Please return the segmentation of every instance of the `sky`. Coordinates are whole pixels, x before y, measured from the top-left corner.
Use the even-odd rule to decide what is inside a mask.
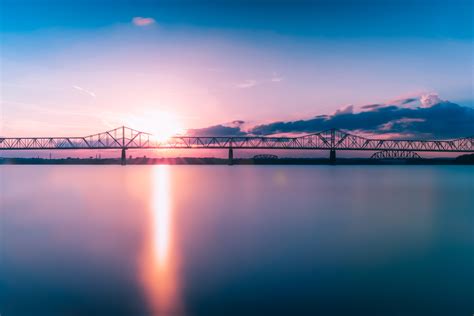
[[[175,132],[193,135],[268,135],[308,133],[334,127],[382,137],[451,138],[474,135],[474,43],[473,0],[442,0],[229,1],[181,1],[1,0],[0,42],[0,136],[82,136],[125,125],[140,130],[165,134]]]

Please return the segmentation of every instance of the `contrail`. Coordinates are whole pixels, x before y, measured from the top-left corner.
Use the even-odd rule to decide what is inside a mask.
[[[76,85],[71,86],[75,89],[85,93],[95,98],[96,96],[97,95],[93,92]]]

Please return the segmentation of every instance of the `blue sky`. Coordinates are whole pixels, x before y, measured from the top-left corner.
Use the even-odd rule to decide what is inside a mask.
[[[472,1],[464,0],[398,0],[375,0],[291,1],[188,1],[170,0],[166,1],[80,0],[2,0],[3,8],[2,27],[3,31],[26,32],[43,28],[94,29],[112,24],[129,22],[131,16],[152,16],[162,24],[175,25],[190,25],[198,27],[234,30],[266,30],[291,36],[341,37],[413,37],[463,39],[473,39],[472,14],[473,6]]]
[[[390,104],[400,99],[415,98],[419,101],[396,105],[400,107],[422,107],[421,98],[435,94],[440,101],[469,108],[473,107],[473,1],[393,1],[115,1],[43,1],[1,0],[1,6],[1,134],[50,133],[59,129],[69,129],[78,133],[94,132],[118,125],[152,125],[142,116],[173,116],[184,129],[197,129],[209,126],[235,127],[235,120],[239,121],[238,131],[251,131],[254,127],[281,121],[309,120],[318,115],[334,115],[338,110],[350,107],[356,114],[368,104]],[[416,114],[416,120],[429,120]],[[418,130],[406,129],[415,134]]]

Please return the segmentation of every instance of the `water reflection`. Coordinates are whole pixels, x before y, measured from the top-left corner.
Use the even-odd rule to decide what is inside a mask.
[[[152,184],[153,190],[151,194],[148,235],[145,243],[144,252],[144,259],[142,269],[143,282],[150,309],[153,315],[171,315],[181,314],[181,307],[179,295],[177,268],[177,260],[173,237],[174,236],[173,225],[173,207],[171,201],[171,188],[170,181],[169,166],[163,165],[153,167],[153,173]]]
[[[474,196],[474,168],[467,166],[341,166],[334,168],[322,166],[158,166],[0,166],[0,176],[6,185],[0,187],[0,308],[1,315],[179,315],[185,313],[192,315],[469,315],[473,311],[474,257],[474,236],[472,232]]]

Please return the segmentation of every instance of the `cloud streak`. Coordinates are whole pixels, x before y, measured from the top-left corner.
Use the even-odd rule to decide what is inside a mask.
[[[283,82],[284,78],[276,73],[272,73],[274,74],[269,78],[256,80],[257,79],[248,79],[236,84],[236,87],[241,89],[250,88],[254,87],[258,85],[270,83],[278,83]]]
[[[91,91],[76,85],[74,85],[71,87],[90,96],[94,98],[96,97],[96,94],[95,93]]]
[[[237,84],[236,87],[242,89],[251,88],[257,85],[259,83],[255,80],[253,79],[249,79]]]

